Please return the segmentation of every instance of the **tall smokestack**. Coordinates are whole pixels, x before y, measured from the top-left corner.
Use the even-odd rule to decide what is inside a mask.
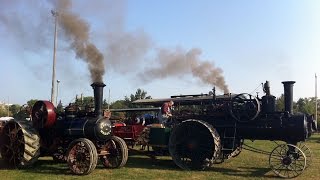
[[[290,113],[288,114],[293,114],[293,83],[294,85],[295,81],[285,81],[283,82],[282,82],[284,86],[284,97],[285,107],[285,111],[287,111]]]
[[[95,109],[95,115],[98,116],[102,116],[102,110],[103,94],[103,89],[106,85],[104,83],[100,82],[95,82],[91,84],[92,87],[94,91],[94,95]]]

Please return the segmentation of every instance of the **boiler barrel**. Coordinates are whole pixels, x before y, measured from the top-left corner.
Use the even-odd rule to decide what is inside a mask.
[[[86,118],[78,118],[58,121],[58,123],[56,127],[58,131],[64,130],[62,132],[64,136],[68,136],[80,138],[82,137],[91,139],[100,140],[104,140],[108,139],[112,135],[111,132],[111,122],[107,119],[102,117],[100,118],[88,118],[84,117]]]
[[[249,124],[243,124],[238,126],[237,131],[238,136],[245,139],[266,140],[280,140],[288,142],[296,142],[303,141],[307,138],[308,134],[306,115],[296,115],[283,120],[276,126],[275,125],[271,126],[265,125],[266,124],[261,124],[260,126],[256,124],[253,125]]]

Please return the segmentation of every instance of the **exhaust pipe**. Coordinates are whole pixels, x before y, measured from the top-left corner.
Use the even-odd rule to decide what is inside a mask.
[[[282,82],[284,86],[284,99],[285,107],[285,111],[289,112],[289,114],[293,114],[293,84],[296,82],[294,81],[286,81]]]
[[[92,87],[94,91],[94,95],[95,111],[95,115],[98,116],[102,116],[102,110],[103,94],[103,89],[106,85],[104,83],[100,82],[95,82],[91,84]]]

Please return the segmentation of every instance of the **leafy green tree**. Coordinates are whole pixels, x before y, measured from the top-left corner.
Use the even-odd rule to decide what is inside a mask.
[[[298,112],[310,114],[315,113],[315,98],[299,98],[297,102],[294,101],[293,104],[293,112],[296,113]],[[276,100],[276,107],[278,111],[283,111],[285,107],[284,100],[284,96],[283,94],[278,98]]]
[[[124,99],[127,106],[130,107],[137,107],[133,105],[132,106],[132,102],[136,100],[143,99],[152,99],[152,97],[151,96],[147,96],[147,92],[139,88],[138,88],[136,92],[134,93],[136,94],[131,94],[130,97],[126,96],[125,95],[125,99]]]
[[[27,104],[29,107],[33,107],[33,105],[39,100],[37,99],[32,99],[28,101],[27,100]]]
[[[133,108],[137,107],[132,104],[133,101],[140,99],[151,99],[151,96],[147,96],[147,92],[139,88],[138,88],[134,95],[132,93],[129,97],[127,96],[124,97],[124,100],[118,100],[110,104],[110,108],[113,109],[118,109]],[[130,115],[130,113],[120,112],[115,112],[114,111],[113,116],[125,117],[125,115]]]
[[[11,105],[9,109],[10,111],[10,116],[15,116],[20,110],[21,106],[17,104],[12,104],[14,105]]]
[[[80,98],[76,98],[75,100],[75,104],[79,106],[83,106],[92,105],[94,102],[94,97],[92,96],[87,96]]]
[[[311,98],[299,98],[296,104],[295,108],[295,112],[300,112],[310,114],[314,114],[315,112],[315,98],[313,97]]]
[[[276,99],[276,107],[277,111],[284,111],[285,106],[284,103],[284,94],[281,94],[281,96],[277,98]]]
[[[110,104],[110,108],[113,109],[123,109],[128,108],[127,104],[126,104],[125,100],[118,100]],[[125,112],[114,112],[113,111],[112,116],[120,119],[124,119],[125,115]]]
[[[31,115],[32,107],[27,105],[27,104],[21,106],[20,107],[16,114],[15,114],[12,116],[16,119],[24,120],[28,118],[31,118]]]
[[[103,109],[107,109],[109,104],[105,98],[103,101],[103,106],[102,104],[103,108]]]
[[[0,117],[4,117],[8,116],[8,110],[7,106],[4,105],[0,105]]]
[[[118,100],[116,101],[112,103],[111,102],[110,108],[113,109],[121,109],[128,108],[127,104],[126,104],[125,100]]]

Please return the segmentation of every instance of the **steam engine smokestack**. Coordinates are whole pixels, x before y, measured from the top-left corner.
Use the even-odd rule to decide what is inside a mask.
[[[288,114],[293,114],[293,83],[294,85],[295,81],[285,81],[283,82],[282,82],[284,86],[284,99],[285,107],[285,111],[287,111],[290,113]]]
[[[106,85],[104,83],[100,82],[95,82],[91,84],[92,87],[94,91],[94,95],[95,109],[95,115],[98,116],[102,116],[102,110],[103,94],[103,89]]]

